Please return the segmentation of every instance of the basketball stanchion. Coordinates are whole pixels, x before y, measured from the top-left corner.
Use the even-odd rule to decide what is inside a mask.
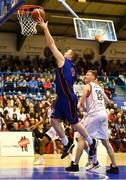
[[[66,0],[57,0],[72,14],[72,15],[77,18],[80,18],[80,23],[84,28],[85,31],[88,31],[88,27],[86,25],[81,19],[72,9],[65,1]]]

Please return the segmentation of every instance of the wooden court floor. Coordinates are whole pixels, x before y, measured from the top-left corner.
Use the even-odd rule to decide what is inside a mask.
[[[70,162],[69,156],[62,160],[61,160],[59,154],[47,154],[43,156],[45,164],[43,165],[34,165],[34,161],[37,157],[37,154],[33,157],[0,157],[0,179],[58,179],[108,179],[126,179],[126,153],[115,153],[116,157],[117,163],[119,166],[120,171],[119,175],[106,175],[105,171],[108,166],[110,163],[110,161],[107,155],[99,155],[98,158],[99,162],[101,166],[96,170],[93,172],[86,172],[84,167],[87,161],[87,159],[85,155],[84,154],[80,162],[80,171],[76,173],[71,173],[65,172],[64,168],[68,166]]]

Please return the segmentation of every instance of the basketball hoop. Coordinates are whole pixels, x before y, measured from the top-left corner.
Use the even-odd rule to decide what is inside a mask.
[[[97,34],[99,35],[95,35],[94,39],[95,38],[94,40],[100,42],[100,43],[104,42],[104,40],[102,36],[103,35]]]
[[[104,42],[104,35],[105,31],[102,31],[105,29],[101,30],[103,29],[96,29],[94,28],[93,32],[94,30],[93,35],[92,41],[93,40],[94,40],[100,43]]]
[[[17,17],[21,26],[21,34],[25,36],[34,36],[32,35],[37,34],[37,28],[36,30],[37,22],[34,21],[31,15],[32,11],[35,9],[43,9],[42,7],[35,5],[23,5],[17,12]]]

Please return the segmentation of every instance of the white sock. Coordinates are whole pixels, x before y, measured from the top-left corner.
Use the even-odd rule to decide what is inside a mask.
[[[61,140],[64,146],[66,146],[68,143],[68,139],[66,135],[63,139],[62,137]]]
[[[85,139],[88,143],[90,145],[93,143],[92,138],[88,135]]]

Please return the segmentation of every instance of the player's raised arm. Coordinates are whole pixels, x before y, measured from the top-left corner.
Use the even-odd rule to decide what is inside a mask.
[[[63,66],[65,61],[64,57],[61,52],[60,52],[56,46],[56,45],[53,38],[50,33],[49,29],[48,28],[48,22],[45,23],[43,19],[40,17],[37,22],[38,22],[38,24],[44,31],[47,43],[53,54],[56,59],[58,67],[62,67]]]

